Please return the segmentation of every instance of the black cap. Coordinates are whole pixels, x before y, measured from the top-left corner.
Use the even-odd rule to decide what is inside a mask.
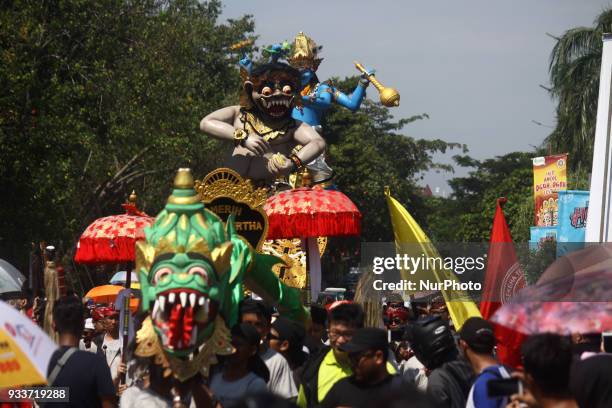
[[[459,333],[460,339],[464,340],[472,350],[478,353],[491,353],[495,345],[495,337],[492,325],[487,321],[479,317],[472,317],[465,321]]]
[[[299,345],[300,350],[302,348],[302,344],[305,336],[305,331],[303,327],[297,323],[290,320],[284,317],[278,317],[272,324],[272,328],[274,328],[278,334],[280,340],[285,340],[289,341],[291,347],[296,347]]]
[[[385,351],[388,349],[387,332],[381,329],[367,327],[369,328],[363,328],[356,330],[349,342],[340,346],[341,350],[349,353],[353,353],[370,350],[381,350]]]

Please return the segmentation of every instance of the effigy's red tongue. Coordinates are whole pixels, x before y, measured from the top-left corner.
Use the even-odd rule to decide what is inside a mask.
[[[187,306],[184,311],[183,318],[183,329],[182,336],[184,348],[185,347],[189,346],[191,340],[194,323],[193,318],[193,308]]]
[[[182,306],[178,302],[171,310],[168,323],[168,341],[169,345],[173,348],[178,348],[178,342],[182,339],[183,335],[183,326],[182,317],[183,313]]]

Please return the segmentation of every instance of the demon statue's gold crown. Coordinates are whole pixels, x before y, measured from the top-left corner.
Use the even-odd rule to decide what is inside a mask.
[[[318,52],[322,47],[318,46],[312,39],[302,32],[299,32],[295,38],[292,49],[291,56],[286,59],[293,66],[297,68],[309,68],[316,71],[320,63],[323,59],[318,57]]]

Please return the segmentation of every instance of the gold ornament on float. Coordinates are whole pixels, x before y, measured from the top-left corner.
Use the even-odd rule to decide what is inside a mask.
[[[266,240],[262,248],[262,252],[279,257],[283,260],[284,264],[278,264],[273,267],[273,271],[279,278],[286,285],[300,289],[306,288],[307,283],[306,256],[305,252],[302,248],[300,238],[286,239]],[[317,241],[321,258],[326,248],[327,242],[327,237],[318,237]]]

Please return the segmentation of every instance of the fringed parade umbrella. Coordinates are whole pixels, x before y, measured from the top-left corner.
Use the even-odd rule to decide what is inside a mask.
[[[312,188],[307,187],[281,192],[269,198],[264,206],[269,222],[267,239],[301,238],[304,242],[307,254],[307,270],[310,275],[311,296],[314,301],[321,287],[321,262],[316,237],[323,236],[353,236],[361,234],[361,221],[362,215],[354,203],[340,191],[323,189],[316,186]]]
[[[87,264],[133,262],[135,257],[135,241],[144,240],[144,228],[153,224],[154,218],[138,210],[135,203],[136,197],[133,192],[128,203],[122,204],[127,213],[99,218],[89,225],[81,236],[78,243],[74,262]]]

